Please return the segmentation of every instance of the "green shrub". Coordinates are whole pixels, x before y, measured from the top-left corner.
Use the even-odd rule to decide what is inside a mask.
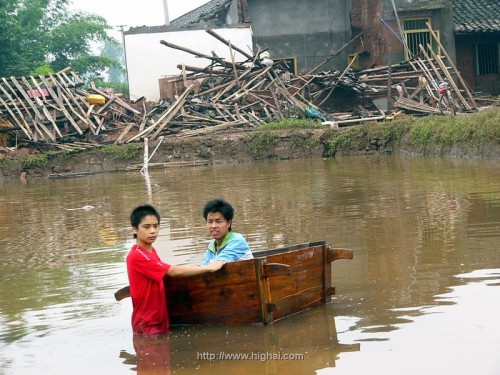
[[[48,155],[46,154],[39,154],[37,155],[22,155],[20,158],[21,166],[23,169],[27,169],[37,167],[44,168],[48,163]]]
[[[279,135],[272,131],[257,131],[250,134],[248,141],[249,147],[254,156],[258,156],[261,151],[266,149],[270,146],[274,146],[278,143],[280,139]]]
[[[131,160],[135,159],[140,156],[141,145],[137,143],[130,143],[126,144],[120,144],[122,145],[113,144],[104,146],[101,150],[103,154],[111,156],[114,159]]]

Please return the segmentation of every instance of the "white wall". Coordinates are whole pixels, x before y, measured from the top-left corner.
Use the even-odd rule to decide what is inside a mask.
[[[198,58],[191,54],[159,44],[161,40],[198,52],[211,56],[213,51],[219,56],[231,62],[229,47],[203,30],[187,30],[181,31],[163,32],[125,35],[125,43],[127,63],[128,79],[131,100],[144,96],[149,100],[156,100],[160,99],[159,79],[167,76],[178,75],[182,72],[177,68],[177,64],[182,64],[204,68],[212,62],[203,58]],[[235,28],[213,29],[216,33],[225,39],[230,41],[232,45],[252,54],[252,31],[250,27],[239,27]],[[245,57],[233,50],[236,55],[235,61],[245,61]]]

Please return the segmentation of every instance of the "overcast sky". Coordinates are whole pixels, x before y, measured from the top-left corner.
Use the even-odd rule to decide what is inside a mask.
[[[106,19],[109,25],[114,26],[122,25],[127,29],[131,27],[144,26],[156,26],[165,24],[164,0],[141,0],[135,1],[125,0],[72,0],[73,4],[72,9],[100,15]],[[168,10],[170,21],[208,2],[208,0],[168,0]]]

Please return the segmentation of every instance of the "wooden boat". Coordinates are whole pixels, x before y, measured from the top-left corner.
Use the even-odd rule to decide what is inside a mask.
[[[277,320],[313,307],[330,302],[336,290],[331,284],[332,262],[339,259],[352,259],[353,255],[352,250],[333,248],[324,241],[294,245],[287,247],[254,252],[254,259],[228,263],[218,272],[182,278],[165,277],[164,281],[171,324],[243,325],[248,324],[270,324]],[[116,300],[120,300],[127,296],[127,289],[123,288],[115,293]]]

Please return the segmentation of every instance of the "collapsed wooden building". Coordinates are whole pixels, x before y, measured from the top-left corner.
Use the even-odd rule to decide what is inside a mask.
[[[267,50],[258,50],[254,53],[247,52],[206,27],[205,31],[229,48],[232,57],[229,61],[214,54],[210,56],[161,40],[161,44],[168,48],[178,49],[210,61],[208,66],[187,66],[179,63],[180,74],[162,79],[164,100],[148,104],[144,99],[132,102],[92,84],[88,85],[71,69],[43,76],[1,78],[0,85],[1,132],[15,133],[17,142],[41,143],[67,150],[71,150],[113,142],[118,143],[134,142],[146,137],[152,140],[160,136],[189,137],[221,131],[244,131],[266,123],[292,118],[314,118],[325,125],[338,127],[391,118],[396,114],[406,113],[415,115],[464,113],[478,110],[477,99],[465,83],[442,45],[440,51],[443,56],[438,55],[428,46],[420,45],[421,54],[408,61],[390,65],[367,68],[354,68],[350,65],[343,70],[321,70],[325,63],[362,35],[356,36],[321,63],[304,74],[294,75],[284,61],[274,62]],[[246,58],[242,61],[235,61],[235,50]]]

